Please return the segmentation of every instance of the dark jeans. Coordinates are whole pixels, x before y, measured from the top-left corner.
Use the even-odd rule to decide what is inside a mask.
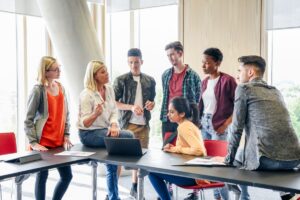
[[[56,200],[61,200],[67,189],[71,181],[73,176],[72,175],[71,167],[70,166],[66,166],[64,167],[60,167],[56,169],[58,170],[60,177],[60,179],[56,186],[54,190],[53,198],[51,199]],[[46,183],[48,176],[48,170],[45,170],[38,173],[37,172],[35,187],[35,194],[36,200],[45,200],[46,192]]]
[[[195,179],[183,177],[176,176],[172,175],[156,173],[149,173],[148,177],[152,185],[158,194],[161,200],[171,200],[171,198],[166,185],[165,181],[178,185],[183,186],[191,186],[196,185],[196,183]]]
[[[295,168],[299,165],[300,165],[300,160],[287,161],[283,161],[275,160],[262,156],[260,159],[260,164],[258,170],[291,170]]]
[[[106,137],[106,136],[108,129],[97,129],[93,130],[79,130],[79,134],[81,142],[86,146],[91,147],[105,147],[104,140],[103,138]],[[118,190],[118,183],[117,168],[119,168],[115,165],[107,164],[106,166],[107,170],[106,181],[107,181],[108,193],[109,200],[115,200],[119,199]],[[119,136],[121,138],[133,138],[133,134],[129,131],[121,130]]]
[[[259,162],[260,164],[257,170],[292,170],[292,169],[297,167],[300,163],[300,160],[290,161],[281,161],[268,158],[264,156],[261,156]],[[250,198],[250,196],[248,192],[248,187],[244,185],[239,185],[241,189],[241,195],[240,200],[249,200]],[[242,165],[241,164],[243,160],[243,151],[242,149],[238,149],[235,159],[235,161],[234,165],[238,167]]]

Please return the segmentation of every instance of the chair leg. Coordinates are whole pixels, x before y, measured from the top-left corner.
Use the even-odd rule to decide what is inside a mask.
[[[2,188],[0,183],[0,200],[2,200]]]
[[[175,185],[175,196],[173,196],[175,200],[178,200],[178,187],[179,186]]]
[[[201,200],[205,200],[205,196],[204,191],[202,188],[199,192],[200,198]]]

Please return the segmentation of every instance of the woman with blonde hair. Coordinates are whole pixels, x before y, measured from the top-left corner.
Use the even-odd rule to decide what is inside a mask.
[[[27,107],[27,111],[25,123],[25,130],[31,149],[38,151],[46,151],[50,149],[63,146],[66,148],[73,146],[69,139],[69,127],[70,129],[69,117],[68,102],[66,96],[64,87],[57,80],[60,76],[60,66],[55,58],[48,56],[43,56],[38,69],[38,75],[37,79],[38,83],[34,87],[29,96]],[[60,179],[55,188],[52,200],[61,200],[71,181],[72,177],[71,166],[65,166],[57,168],[60,175]],[[35,187],[35,196],[37,200],[44,200],[46,193],[46,183],[48,175],[48,170],[42,170],[37,175]]]
[[[84,80],[84,89],[80,95],[78,128],[80,139],[83,144],[89,147],[105,147],[104,141],[104,137],[113,137],[132,138],[133,136],[131,132],[123,130],[120,130],[118,123],[118,111],[116,105],[114,91],[112,87],[108,85],[109,79],[109,75],[106,67],[102,61],[93,60],[88,63]],[[107,181],[108,193],[107,199],[111,200],[115,200],[119,199],[118,190],[118,185],[117,166],[113,165],[107,164]]]

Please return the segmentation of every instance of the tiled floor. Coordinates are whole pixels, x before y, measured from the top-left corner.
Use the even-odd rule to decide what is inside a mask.
[[[65,200],[88,200],[92,198],[91,181],[91,168],[86,165],[72,165],[73,173],[73,179],[71,184],[67,192],[64,197]],[[250,194],[252,200],[279,200],[279,193],[271,190],[267,190],[258,188],[250,188]],[[129,195],[131,184],[131,176],[121,176],[119,183],[120,197],[124,200],[128,200],[133,199]],[[34,190],[35,175],[33,173],[30,178],[25,181],[23,185],[23,200],[33,200],[34,198],[33,192]],[[9,200],[14,199],[14,194],[11,189],[14,187],[13,180],[9,180],[1,182],[2,188],[2,193],[3,200]],[[51,195],[53,191],[57,178],[58,174],[56,170],[52,170],[49,175],[47,186],[47,200],[51,200]],[[106,193],[106,184],[104,176],[99,175],[98,180],[98,200],[104,200]],[[145,198],[148,200],[156,200],[156,194],[152,186],[147,178],[145,180]],[[178,200],[182,200],[190,191],[181,189],[178,189]],[[213,197],[212,190],[205,191],[205,196],[206,200],[210,200],[214,198]],[[234,199],[231,193],[231,199]]]

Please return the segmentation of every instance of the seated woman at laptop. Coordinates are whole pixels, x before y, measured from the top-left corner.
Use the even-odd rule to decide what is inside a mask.
[[[61,83],[57,81],[59,80],[61,70],[59,64],[55,58],[49,56],[45,56],[41,58],[38,70],[37,84],[33,88],[28,98],[26,119],[24,123],[26,136],[27,136],[31,149],[38,151],[46,151],[49,149],[63,146],[67,148],[71,147],[72,145],[69,139],[69,126],[70,128],[69,117],[68,102],[65,94],[65,90]],[[58,167],[60,179],[55,188],[53,198],[57,200],[62,198],[66,191],[72,179],[72,172],[70,166]],[[35,188],[35,199],[40,200],[44,200],[46,196],[46,184],[48,176],[48,170],[44,170],[37,173]]]
[[[199,129],[197,126],[198,122],[198,110],[196,104],[190,104],[186,98],[182,97],[176,97],[171,100],[169,106],[168,117],[171,122],[179,123],[177,128],[178,134],[176,142],[176,146],[169,144],[165,145],[163,149],[165,152],[178,153],[199,156],[206,156],[206,151],[202,137]],[[149,178],[154,188],[162,200],[171,200],[165,181],[178,185],[186,186],[190,186],[203,183],[210,183],[205,180],[197,180],[190,178],[181,177],[170,175],[158,173],[149,173]],[[188,120],[192,117],[192,121]]]
[[[100,61],[95,61],[88,62],[84,80],[84,90],[80,93],[79,113],[78,126],[80,139],[83,144],[90,147],[104,147],[104,137],[114,137],[131,138],[133,137],[132,133],[128,131],[120,130],[118,124],[118,112],[115,101],[115,97],[113,88],[107,84],[109,81],[109,75],[106,66]],[[107,166],[107,181],[108,193],[107,199],[112,200],[119,200],[118,189],[117,166],[108,164]]]

